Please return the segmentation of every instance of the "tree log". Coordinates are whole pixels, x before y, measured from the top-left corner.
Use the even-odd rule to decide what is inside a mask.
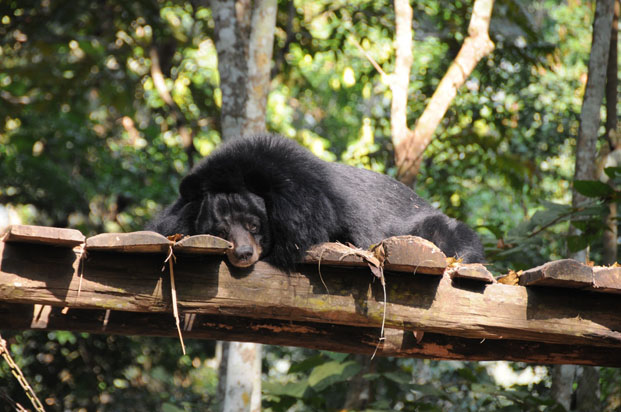
[[[572,289],[530,288],[500,284],[455,284],[447,273],[442,277],[386,272],[386,326],[395,329],[415,330],[473,339],[505,339],[555,344],[621,348],[621,314],[619,310],[618,296]],[[314,265],[301,265],[298,272],[287,275],[262,262],[247,270],[227,266],[222,257],[186,254],[178,256],[174,269],[181,312],[243,317],[247,318],[346,325],[356,327],[380,328],[384,312],[382,286],[367,269],[321,268],[321,276]],[[83,259],[80,250],[61,249],[48,246],[13,243],[0,243],[0,301],[91,309],[107,309],[136,312],[155,313],[171,312],[168,275],[161,271],[166,254],[145,254],[102,252],[89,252]]]

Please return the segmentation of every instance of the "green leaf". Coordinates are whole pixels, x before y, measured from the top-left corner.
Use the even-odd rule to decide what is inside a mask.
[[[391,380],[396,383],[401,384],[408,384],[412,383],[412,379],[411,375],[404,372],[386,372],[388,373],[384,373],[384,375],[387,379]]]
[[[307,371],[323,363],[326,360],[320,355],[315,355],[317,356],[310,357],[300,362],[297,362],[291,365],[288,372],[289,374],[294,373]]]
[[[569,251],[573,253],[581,250],[586,248],[589,244],[588,238],[583,235],[572,235],[567,237],[567,243]]]
[[[361,370],[361,366],[356,361],[350,361],[343,363],[332,361],[319,366],[315,367],[309,376],[308,381],[311,387],[316,391],[320,391],[335,383],[345,381],[352,377]]]
[[[608,167],[604,169],[604,171],[609,178],[613,179],[618,176],[621,176],[621,167]]]
[[[613,194],[614,190],[608,185],[599,181],[591,180],[574,180],[574,187],[576,191],[584,196],[596,198],[609,196]]]
[[[418,392],[425,396],[429,396],[436,397],[442,399],[451,399],[446,392],[437,388],[431,384],[413,384],[412,387],[413,391]]]
[[[162,412],[183,412],[186,410],[181,408],[180,408],[170,403],[164,403],[161,408]]]
[[[300,399],[307,395],[307,392],[310,388],[308,380],[305,379],[298,382],[290,382],[284,385],[278,383],[272,382],[266,382],[262,383],[262,390],[264,394],[275,396],[287,396]]]
[[[348,353],[344,353],[328,351],[322,351],[321,353],[325,355],[331,359],[332,360],[338,362],[343,362],[349,355]]]

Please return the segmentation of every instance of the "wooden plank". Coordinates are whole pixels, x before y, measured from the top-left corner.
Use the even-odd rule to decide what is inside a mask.
[[[452,279],[466,279],[486,283],[494,283],[495,281],[494,277],[487,269],[483,264],[478,263],[470,264],[456,263],[455,265],[447,270]]]
[[[593,267],[593,290],[599,292],[621,294],[621,267]]]
[[[621,351],[603,347],[576,346],[526,341],[485,339],[470,339],[431,333],[425,333],[421,341],[417,342],[411,331],[387,328],[385,332],[385,339],[377,352],[377,356],[391,356],[472,361],[501,359],[514,361],[553,364],[579,364],[621,367]],[[371,355],[377,346],[379,329],[366,327],[268,319],[257,319],[232,316],[180,313],[184,339],[234,340],[279,345],[296,346],[324,350]],[[138,313],[100,310],[72,309],[64,312],[60,307],[48,307],[48,314],[45,323],[41,322],[40,310],[34,311],[32,305],[0,303],[0,324],[4,330],[27,330],[35,323],[40,330],[64,330],[104,334],[116,334],[137,336],[160,336],[178,339],[173,317],[166,313]]]
[[[593,273],[591,267],[585,265],[575,260],[569,259],[561,260],[550,262],[532,269],[527,270],[522,273],[519,278],[519,284],[523,286],[531,286],[535,285],[540,286],[551,286],[565,288],[587,288],[591,286],[593,281]]]
[[[221,238],[215,236],[204,234],[199,235],[189,236],[177,241],[173,246],[175,253],[210,254],[223,254],[233,248],[233,244]]]
[[[2,240],[5,242],[21,242],[26,243],[51,245],[61,247],[74,247],[80,245],[85,242],[85,237],[80,231],[73,229],[51,227],[28,225],[12,225],[7,228]]]
[[[493,283],[477,288],[455,288],[449,276],[407,276],[386,272],[386,326],[390,328],[416,330],[474,339],[511,339],[569,345],[601,346],[621,349],[621,314],[617,295],[597,294],[574,289],[530,288]],[[175,265],[176,284],[180,310],[186,312],[288,321],[311,322],[377,328],[381,326],[384,315],[384,294],[381,284],[370,273],[366,282],[359,270],[322,267],[320,276],[315,265],[302,265],[299,272],[286,274],[261,261],[251,269],[236,268],[224,263],[223,258],[189,254],[179,256]],[[43,304],[89,309],[104,309],[156,313],[170,313],[170,289],[167,273],[161,272],[163,257],[155,254],[89,253],[80,265],[81,251],[13,243],[0,243],[0,301],[16,303]]]
[[[414,236],[396,236],[384,240],[374,248],[375,255],[383,265],[385,270],[427,274],[434,274],[439,275],[443,273],[447,266],[446,256],[440,249],[431,242],[425,239]]]
[[[368,266],[368,262],[372,262],[379,266],[379,262],[372,252],[349,247],[341,243],[323,243],[309,248],[302,263],[312,264],[329,265],[351,267],[364,267]]]
[[[164,253],[168,251],[170,246],[174,243],[162,235],[151,231],[139,231],[128,233],[105,233],[87,238],[85,248],[87,251],[126,252],[152,253]]]

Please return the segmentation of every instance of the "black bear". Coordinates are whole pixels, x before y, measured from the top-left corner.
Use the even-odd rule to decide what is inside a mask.
[[[341,164],[323,161],[290,139],[271,134],[237,139],[222,145],[197,165],[181,182],[179,198],[146,227],[165,235],[179,233],[188,235],[211,234],[230,240],[235,246],[228,256],[231,263],[239,267],[249,267],[261,258],[284,271],[291,271],[312,245],[330,241],[338,241],[365,248],[390,236],[403,235],[417,235],[433,242],[448,256],[453,256],[467,262],[482,262],[484,258],[482,245],[475,232],[463,223],[449,217],[434,208],[403,184],[385,175]]]

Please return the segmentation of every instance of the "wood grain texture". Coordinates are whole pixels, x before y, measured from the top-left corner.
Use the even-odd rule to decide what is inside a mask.
[[[546,263],[540,266],[525,271],[519,276],[519,285],[553,286],[564,288],[587,288],[591,286],[593,282],[593,273],[592,268],[572,259],[564,259]]]
[[[174,243],[162,235],[151,231],[139,231],[128,233],[104,233],[87,238],[85,247],[87,251],[131,252],[148,253],[164,253],[168,251],[170,246]]]
[[[84,243],[85,237],[80,231],[73,229],[60,228],[28,225],[11,225],[6,230],[2,239],[5,242],[18,242],[36,244],[43,244],[61,247],[74,247]]]
[[[390,356],[477,361],[482,360],[509,360],[522,362],[597,365],[621,367],[621,351],[603,347],[553,344],[505,339],[473,339],[430,333],[425,333],[421,341],[417,342],[412,331],[388,328],[385,332],[385,340],[376,353],[380,356]],[[375,351],[379,335],[379,328],[268,319],[260,319],[231,316],[181,313],[184,340],[197,339],[248,341],[266,344],[295,346],[324,350],[371,355]],[[40,315],[41,309],[34,310],[33,305],[0,303],[0,323],[4,329],[21,330],[32,328],[34,318],[38,318],[36,329],[45,330],[65,330],[104,334],[155,336],[178,338],[174,320],[170,314],[160,313],[143,313],[80,309],[63,310],[59,307],[48,307],[46,321],[41,323]]]
[[[465,264],[457,263],[452,267],[447,270],[452,279],[464,279],[476,281],[486,283],[494,283],[495,281],[494,277],[487,269],[483,264],[478,263],[470,264]]]
[[[206,254],[223,254],[227,251],[233,248],[233,244],[221,238],[215,236],[204,234],[199,235],[189,236],[175,242],[174,247],[173,246],[175,252],[183,253]]]
[[[428,240],[414,236],[396,236],[384,240],[377,245],[374,249],[375,254],[383,265],[385,270],[397,271],[428,274],[442,274],[447,266],[447,262],[445,254],[436,246]]]
[[[600,294],[573,289],[529,288],[499,284],[456,285],[449,276],[433,276],[386,273],[386,324],[388,328],[416,330],[472,339],[506,339],[555,344],[621,348],[621,313],[617,295]],[[175,272],[180,311],[190,313],[235,316],[247,318],[345,325],[359,327],[379,328],[382,322],[384,297],[381,286],[368,269],[321,268],[321,277],[315,265],[301,265],[298,272],[287,275],[262,262],[246,270],[231,267],[220,257],[184,255],[178,257]],[[0,243],[0,301],[13,303],[44,304],[86,309],[105,309],[150,313],[171,312],[168,275],[162,271],[164,256],[155,254],[138,254],[89,252],[80,264],[81,254],[72,250],[16,243]],[[79,295],[80,276],[84,276]]]
[[[621,294],[621,267],[593,267],[593,290],[599,292]]]

